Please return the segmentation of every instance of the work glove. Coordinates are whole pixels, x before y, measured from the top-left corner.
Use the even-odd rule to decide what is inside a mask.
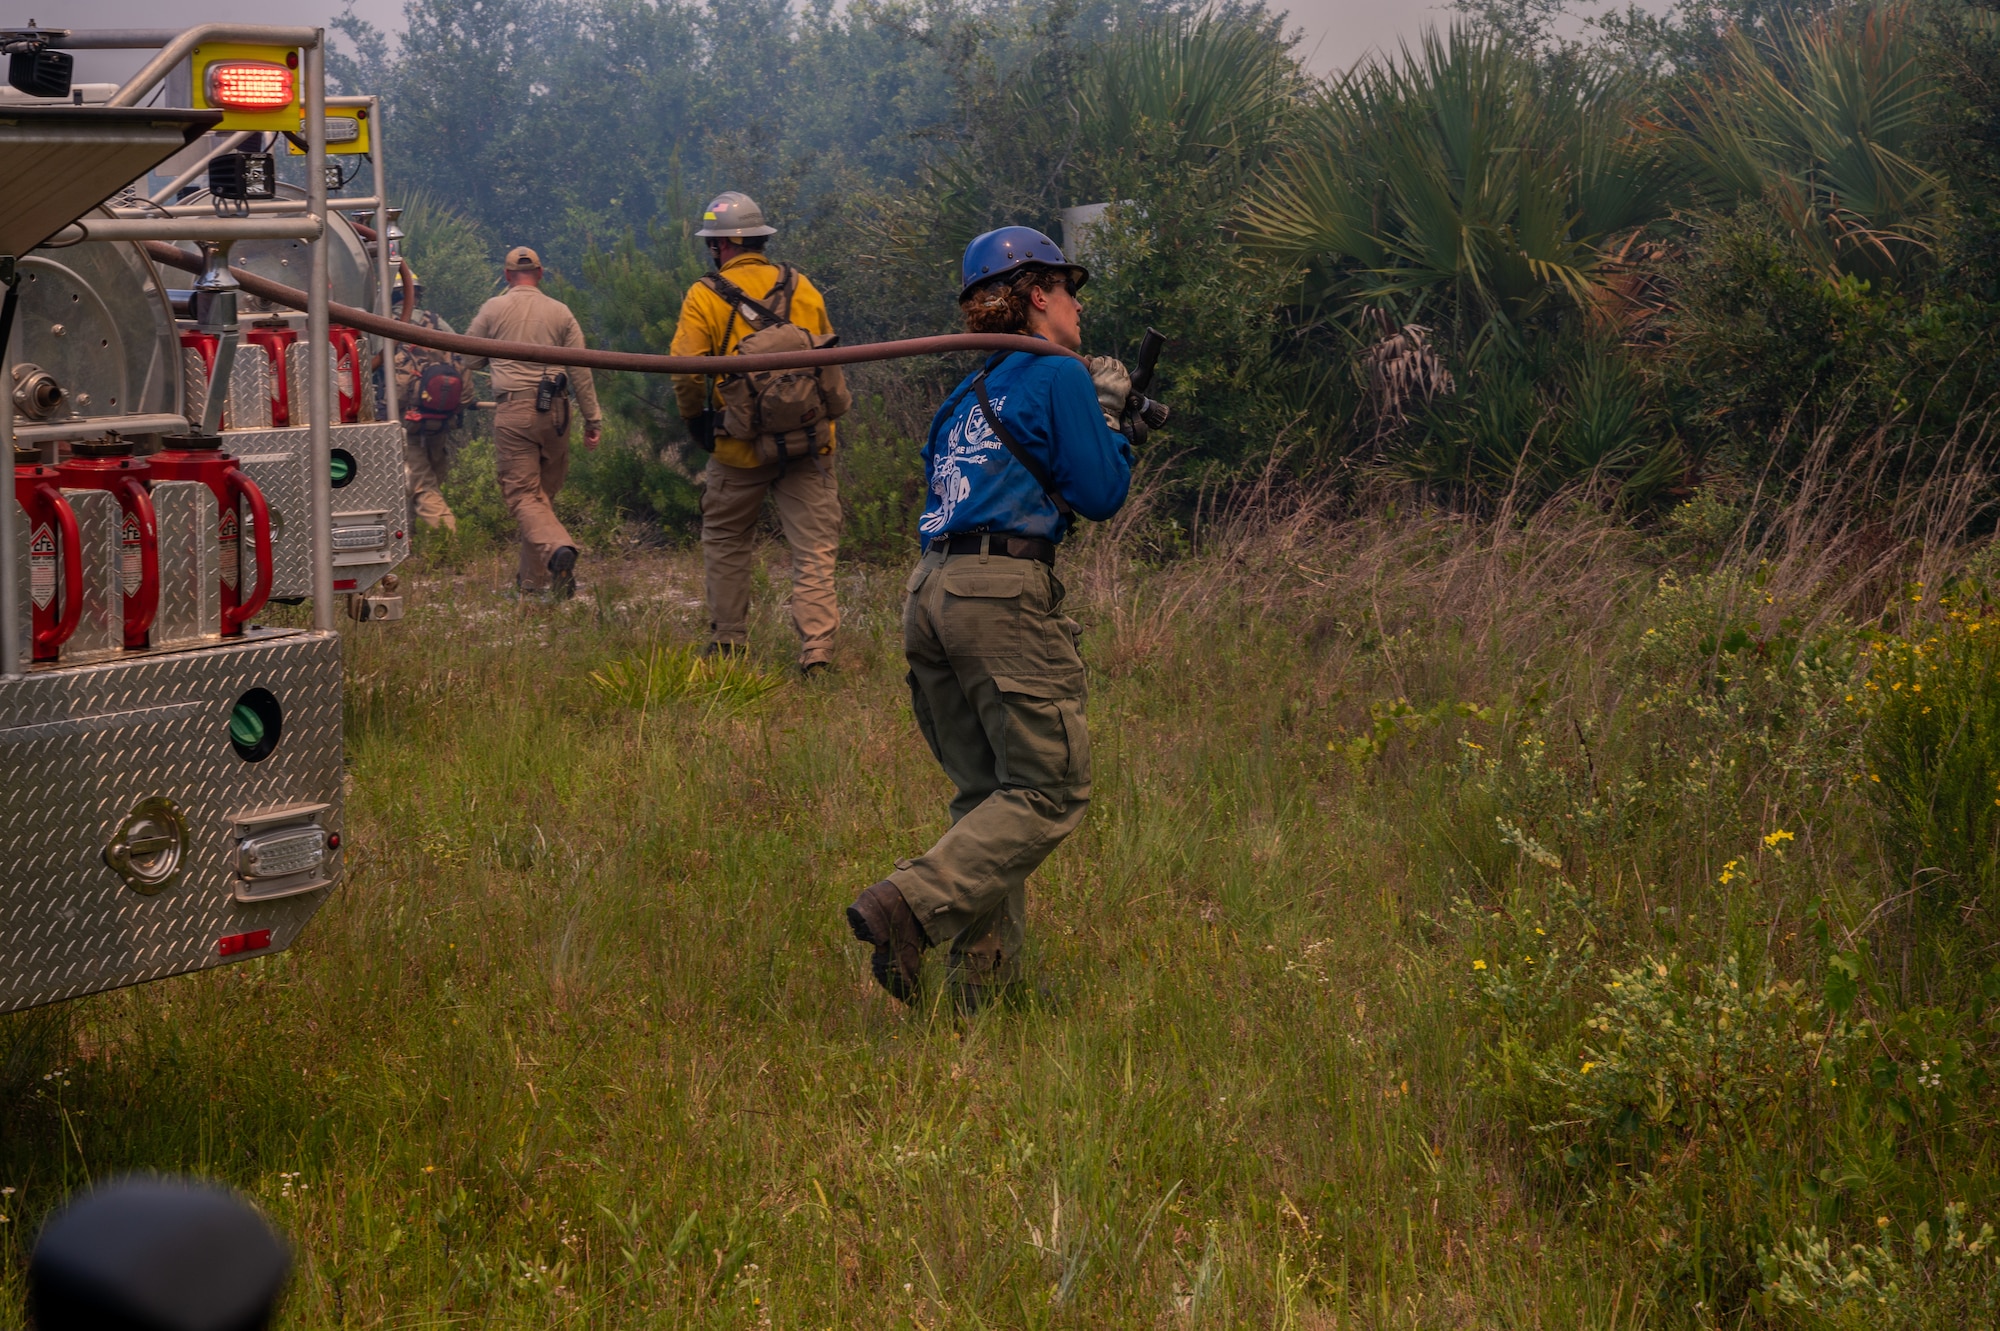
[[[713,452],[715,448],[715,435],[717,426],[716,413],[710,410],[700,412],[692,416],[683,417],[683,422],[690,440],[703,451]]]
[[[1131,390],[1131,376],[1125,366],[1115,358],[1106,356],[1085,358],[1107,427],[1118,430],[1120,414],[1124,411]]]

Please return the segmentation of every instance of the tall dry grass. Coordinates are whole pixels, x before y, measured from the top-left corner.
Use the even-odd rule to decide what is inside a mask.
[[[1062,572],[1086,634],[1097,794],[1088,821],[1031,885],[1032,992],[972,1022],[884,1000],[839,922],[847,898],[943,827],[944,784],[909,723],[898,654],[900,567],[846,564],[838,675],[815,689],[784,683],[780,552],[759,580],[751,669],[726,706],[648,681],[701,635],[697,560],[672,551],[586,564],[586,597],[553,610],[501,601],[505,560],[414,573],[409,620],[348,638],[352,877],[291,954],[0,1022],[10,1080],[0,1110],[0,1325],[18,1323],[21,1266],[36,1219],[86,1180],[131,1168],[198,1169],[249,1190],[299,1245],[291,1325],[427,1324],[1398,1327],[1791,1325],[1841,1314],[1790,1245],[1794,1230],[1888,1246],[1922,1326],[1973,1316],[1988,1286],[1910,1244],[1953,1201],[1992,1214],[1992,1037],[1972,1006],[1986,945],[1973,922],[1931,947],[1884,853],[1863,764],[1870,722],[1841,701],[1866,674],[1865,636],[1914,633],[1940,611],[1910,592],[1977,571],[1978,487],[1952,472],[1856,521],[1847,504],[1888,484],[1864,467],[1779,503],[1699,497],[1648,531],[1590,492],[1476,521],[1387,493],[1365,499],[1289,485],[1278,471],[1211,499],[1172,538],[1157,486],[1066,554]],[[1838,1087],[1796,1069],[1794,1028],[1761,1018],[1771,1076],[1702,1079],[1655,1019],[1607,986],[1651,961],[1667,968],[1647,1001],[1705,1013],[1722,967],[1843,1035]],[[1605,1022],[1653,1052],[1663,1077],[1643,1103],[1578,1078]],[[1904,1087],[1950,1041],[1953,1091]]]

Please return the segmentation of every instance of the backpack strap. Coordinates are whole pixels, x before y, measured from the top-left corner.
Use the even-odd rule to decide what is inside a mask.
[[[783,306],[785,313],[781,315],[765,304],[750,297],[739,287],[718,272],[706,274],[699,280],[723,299],[730,309],[731,321],[742,316],[753,333],[763,329],[750,324],[750,314],[762,321],[763,328],[789,322],[791,288],[795,274],[789,265],[784,265],[780,282],[771,295],[784,294]],[[730,328],[726,324],[725,342]]]
[[[1027,470],[1060,515],[1067,517],[1073,516],[1073,508],[1057,490],[1053,477],[1045,467],[1029,453],[1000,417],[989,398],[986,385],[988,371],[998,361],[997,357],[983,368],[972,384],[986,420],[1009,453]]]
[[[766,300],[782,311],[781,317],[783,321],[789,323],[798,275],[797,270],[787,263],[780,265],[780,279]]]

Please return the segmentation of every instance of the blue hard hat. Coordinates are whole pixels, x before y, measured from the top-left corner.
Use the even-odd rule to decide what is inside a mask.
[[[1088,269],[1067,260],[1055,242],[1043,233],[1027,226],[1006,226],[980,235],[969,243],[962,259],[962,288],[959,299],[963,300],[975,287],[998,276],[1026,267],[1068,270],[1079,288],[1089,279]]]

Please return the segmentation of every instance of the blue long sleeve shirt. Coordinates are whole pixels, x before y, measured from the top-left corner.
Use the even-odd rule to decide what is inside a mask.
[[[1071,356],[1013,353],[988,372],[987,391],[994,409],[1025,450],[1047,469],[1057,490],[1078,514],[1095,521],[1109,518],[1124,504],[1129,491],[1132,457],[1127,439],[1106,425],[1088,370]],[[986,420],[972,385],[977,372],[961,383],[935,415],[924,452],[929,494],[919,525],[922,538],[977,531],[1005,532],[1062,541],[1072,522],[1058,511],[1031,473],[1012,456]]]

